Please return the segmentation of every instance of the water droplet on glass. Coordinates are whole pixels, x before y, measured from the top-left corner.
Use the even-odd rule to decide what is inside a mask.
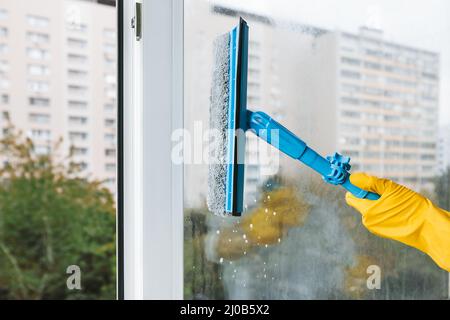
[[[246,239],[246,234],[243,234],[243,238]]]
[[[222,256],[219,261],[221,263],[223,263],[224,260]]]
[[[217,230],[216,233],[219,234],[220,234],[220,230]]]

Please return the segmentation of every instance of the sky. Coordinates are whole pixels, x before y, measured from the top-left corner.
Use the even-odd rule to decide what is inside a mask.
[[[300,23],[308,24],[332,30],[338,29],[343,31],[356,32],[360,26],[366,26],[378,28],[384,30],[384,39],[419,48],[430,50],[440,53],[441,58],[440,83],[440,124],[450,124],[450,0],[444,0],[297,0],[209,0],[212,2],[268,16],[277,19],[282,19]]]

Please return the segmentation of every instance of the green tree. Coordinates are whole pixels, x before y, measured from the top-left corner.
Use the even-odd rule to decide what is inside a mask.
[[[185,214],[184,235],[184,295],[185,299],[198,299],[202,300],[209,299],[225,299],[225,293],[220,274],[221,270],[220,264],[208,260],[206,256],[205,237],[208,232],[207,215],[212,213],[207,212],[206,208],[201,209],[186,210]]]
[[[48,155],[36,155],[34,143],[10,126],[4,139],[0,140],[0,158],[4,162],[0,167],[0,299],[115,299],[115,212],[113,195],[102,186],[102,182],[80,177],[80,167],[73,162],[71,154],[64,158],[58,158],[57,154],[61,141],[53,145],[53,153]],[[68,276],[65,271],[69,265],[78,265],[81,270],[81,290],[68,290],[66,283]]]
[[[437,200],[437,205],[442,208],[446,210],[450,210],[450,167],[448,167],[444,173],[434,179],[435,192],[435,196]]]

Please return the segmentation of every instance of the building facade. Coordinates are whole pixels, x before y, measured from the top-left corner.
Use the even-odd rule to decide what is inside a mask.
[[[429,187],[431,180],[437,173],[437,147],[439,107],[439,54],[382,40],[384,35],[381,31],[361,28],[359,33],[355,34],[340,32],[335,33],[337,68],[337,94],[336,99],[338,150],[352,157],[355,169],[372,173],[410,186],[418,190]]]
[[[104,180],[107,187],[114,191],[116,172],[116,60],[116,13],[114,7],[95,2],[64,0],[16,1],[0,0],[0,97],[0,107],[3,117],[8,117],[14,126],[20,129],[34,142],[36,153],[46,154],[51,151],[56,140],[63,138],[60,154],[65,156],[72,147],[74,160],[83,169],[82,174]]]

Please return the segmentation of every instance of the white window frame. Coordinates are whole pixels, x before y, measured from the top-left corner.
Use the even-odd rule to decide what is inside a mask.
[[[122,64],[123,70],[119,86],[119,102],[122,106],[122,117],[119,132],[123,163],[118,162],[119,166],[118,206],[119,210],[118,239],[118,260],[122,259],[122,263],[118,262],[118,297],[126,299],[183,299],[183,166],[174,164],[171,160],[171,134],[175,129],[183,127],[183,68],[184,0],[119,0],[119,22],[122,18],[123,28]],[[131,26],[131,21],[135,14],[135,2],[142,2],[142,39],[138,42]],[[448,293],[450,298],[450,275]]]
[[[119,215],[118,236],[119,259],[123,259],[123,263],[119,263],[119,298],[130,299],[183,299],[183,166],[174,164],[171,160],[171,135],[174,129],[183,127],[183,0],[124,0],[118,15],[122,14],[123,32],[123,51],[121,85],[123,95],[121,99],[123,114],[122,144],[123,170],[119,170],[119,195],[123,204],[122,209],[119,201]],[[130,22],[135,15],[136,2],[142,2],[142,39],[138,41]]]

